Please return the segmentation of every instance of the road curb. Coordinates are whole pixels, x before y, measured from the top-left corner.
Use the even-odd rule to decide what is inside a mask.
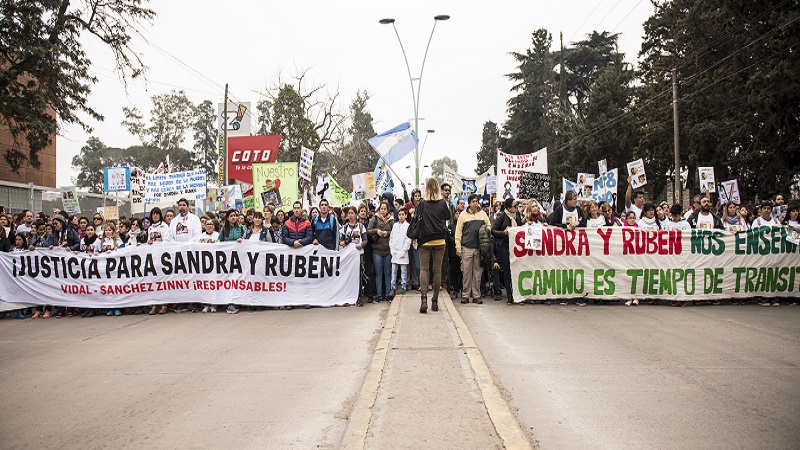
[[[389,346],[399,311],[400,298],[391,303],[383,329],[374,349],[372,358],[361,388],[354,404],[339,449],[364,449],[373,409],[385,368]]]
[[[481,391],[486,409],[498,435],[502,439],[505,449],[533,449],[527,438],[496,385],[490,371],[467,326],[450,298],[444,295],[444,302],[461,340],[471,366],[475,374],[475,379]]]

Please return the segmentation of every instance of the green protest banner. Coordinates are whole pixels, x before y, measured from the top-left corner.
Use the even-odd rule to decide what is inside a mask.
[[[254,206],[258,211],[262,210],[265,204],[270,204],[279,209],[291,209],[293,203],[299,200],[298,181],[298,163],[280,162],[282,163],[273,163],[253,164]]]
[[[775,297],[800,297],[800,261],[798,257],[798,246],[789,241],[791,232],[785,227],[763,227],[741,233],[731,233],[718,230],[674,230],[648,231],[625,227],[586,228],[570,231],[555,227],[541,228],[541,242],[537,242],[537,250],[527,248],[525,227],[509,228],[509,247],[512,279],[515,301],[575,298],[608,300],[631,299],[660,299],[673,301],[712,300],[726,298]]]

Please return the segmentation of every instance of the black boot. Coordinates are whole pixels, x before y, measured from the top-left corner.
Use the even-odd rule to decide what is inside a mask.
[[[514,304],[513,294],[509,294],[507,298],[507,303],[510,304]]]
[[[426,314],[428,309],[427,302],[427,297],[426,293],[421,295],[421,300],[420,313],[422,314]]]
[[[433,298],[431,302],[431,309],[434,313],[435,312],[439,311],[438,303],[438,299],[437,298]]]

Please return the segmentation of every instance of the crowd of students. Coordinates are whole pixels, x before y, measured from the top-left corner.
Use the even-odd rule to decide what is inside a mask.
[[[644,192],[627,189],[624,209],[618,216],[610,204],[591,201],[578,202],[577,192],[568,191],[550,215],[546,215],[536,200],[508,198],[493,205],[475,195],[451,202],[451,185],[433,183],[426,193],[427,204],[433,203],[431,196],[440,196],[446,208],[441,264],[406,234],[409,226],[423,202],[423,193],[417,188],[408,193],[404,184],[402,200],[384,192],[376,206],[371,202],[363,202],[358,206],[330,207],[326,200],[307,211],[296,201],[289,212],[268,205],[262,210],[207,212],[201,217],[191,213],[188,200],[180,199],[175,210],[149,209],[147,217],[106,221],[98,212],[90,216],[71,216],[62,211],[54,211],[52,216],[24,211],[14,216],[7,214],[0,207],[0,252],[22,252],[58,247],[90,254],[109,253],[128,246],[174,241],[206,243],[249,240],[282,244],[296,248],[316,244],[333,251],[352,245],[361,253],[360,292],[356,305],[393,300],[396,294],[421,290],[424,303],[427,290],[435,287],[435,298],[442,289],[453,299],[481,304],[484,297],[491,296],[499,302],[504,294],[508,303],[514,303],[508,246],[508,228],[528,224],[566,228],[619,226],[653,230],[717,229],[738,232],[761,226],[800,226],[800,201],[785,202],[781,194],[754,207],[732,203],[714,205],[709,197],[697,195],[688,210],[677,204],[645,202]],[[39,306],[30,310],[19,310],[14,313],[17,318],[71,317],[77,314],[87,317],[102,313],[111,316],[123,315],[120,309],[76,311],[67,307]],[[216,312],[217,305],[205,304],[172,305],[158,304],[143,308],[127,308],[130,314],[165,314],[171,311]],[[762,306],[780,306],[779,299],[754,298]],[[229,304],[226,311],[231,314],[239,313],[239,305]],[[441,286],[434,286],[434,274],[441,275]],[[639,300],[629,300],[624,305],[637,306]],[[685,306],[685,301],[673,301],[672,306]],[[578,299],[576,305],[586,307],[586,301]],[[251,306],[250,310],[265,309]]]

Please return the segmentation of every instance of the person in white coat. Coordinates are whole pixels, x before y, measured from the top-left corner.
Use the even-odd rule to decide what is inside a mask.
[[[391,257],[391,288],[388,297],[392,300],[395,294],[394,286],[397,279],[397,272],[399,267],[401,275],[401,284],[398,293],[404,294],[407,281],[409,258],[409,251],[412,241],[407,235],[409,224],[406,220],[407,218],[407,212],[405,208],[398,209],[398,221],[393,226],[389,242]]]
[[[203,229],[202,224],[198,216],[189,212],[189,201],[182,197],[178,202],[179,214],[173,218],[169,224],[171,239],[176,242],[199,242],[202,237]]]

